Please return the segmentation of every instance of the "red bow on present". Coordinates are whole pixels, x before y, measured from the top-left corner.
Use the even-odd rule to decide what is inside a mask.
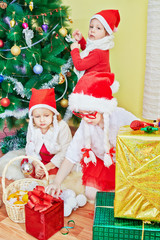
[[[29,191],[28,194],[29,199],[27,203],[28,207],[32,209],[34,209],[34,211],[37,211],[42,212],[46,210],[52,206],[53,204],[53,202],[58,202],[61,200],[53,198],[52,196],[46,193],[45,192],[45,188],[42,186],[37,186],[32,190],[34,191]]]

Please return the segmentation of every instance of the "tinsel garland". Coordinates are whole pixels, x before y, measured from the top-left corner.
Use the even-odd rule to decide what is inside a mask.
[[[16,94],[20,95],[23,99],[25,95],[24,92],[24,88],[21,82],[20,82],[15,78],[7,76],[4,75],[3,78],[4,76],[4,80],[8,80],[12,83],[14,84],[14,90],[18,93]]]
[[[3,154],[4,154],[10,151],[15,150],[22,149],[20,148],[25,148],[26,144],[26,132],[24,130],[20,129],[19,131],[18,129],[15,135],[5,137],[1,143],[0,141],[0,147]]]
[[[4,119],[8,117],[14,117],[18,119],[25,118],[28,113],[28,108],[24,109],[18,109],[13,111],[9,110],[7,110],[3,113],[0,114],[0,118]]]

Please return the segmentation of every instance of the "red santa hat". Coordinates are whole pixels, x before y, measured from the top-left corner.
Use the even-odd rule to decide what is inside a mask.
[[[110,35],[114,32],[116,32],[120,21],[120,15],[118,10],[114,10],[110,9],[112,10],[103,10],[95,14],[91,19],[92,20],[94,18],[98,19],[101,22],[108,33]]]
[[[54,88],[48,89],[38,89],[32,88],[32,94],[29,105],[29,117],[31,116],[34,109],[39,108],[46,108],[50,110],[57,115],[59,114],[57,110],[56,109],[56,104]]]
[[[111,85],[113,84],[114,80],[114,74],[112,73],[105,73],[89,72],[91,73],[86,73],[78,82],[73,92],[69,97],[69,107],[71,111],[96,111],[103,114],[104,122],[104,148],[105,152],[104,157],[104,162],[105,166],[109,167],[113,162],[110,153],[110,149],[111,149],[109,141],[109,115],[113,112],[117,105],[117,100],[112,96],[112,92]],[[85,147],[88,149],[92,148],[91,147],[91,140],[89,136],[88,127],[86,122],[85,124]],[[96,162],[96,159],[94,155],[93,157],[93,152],[90,151],[90,159],[86,159],[86,163],[88,161]]]

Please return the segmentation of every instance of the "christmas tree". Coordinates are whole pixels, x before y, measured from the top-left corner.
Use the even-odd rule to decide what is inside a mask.
[[[0,14],[1,18],[0,23],[0,128],[2,131],[5,121],[9,129],[21,126],[25,132],[28,124],[28,107],[32,88],[40,89],[43,88],[55,88],[57,108],[61,115],[67,119],[72,115],[67,109],[68,101],[68,96],[72,91],[77,81],[77,77],[73,71],[73,66],[70,54],[70,33],[71,31],[68,26],[71,20],[68,14],[69,8],[62,5],[62,1],[58,0],[21,0],[5,1],[6,0],[0,2]],[[24,141],[24,133],[23,136],[23,143]]]

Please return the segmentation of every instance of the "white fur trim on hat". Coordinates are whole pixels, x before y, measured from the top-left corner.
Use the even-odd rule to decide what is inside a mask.
[[[104,98],[97,98],[92,96],[86,95],[83,94],[83,92],[81,93],[72,93],[69,97],[69,107],[71,111],[77,111],[77,112],[81,110],[82,111],[96,111],[101,113],[108,112],[106,113],[111,113],[115,108],[117,105],[117,100],[114,98],[113,98],[110,100],[108,100]]]
[[[104,17],[98,14],[96,14],[90,19],[92,20],[94,18],[98,19],[103,25],[106,30],[107,31],[110,36],[113,32],[106,20],[103,18]]]
[[[50,110],[54,113],[56,114],[54,115],[59,115],[59,112],[54,108],[46,104],[36,104],[38,105],[34,105],[34,106],[30,108],[29,113],[29,118],[31,116],[34,109],[41,108],[46,108]]]

